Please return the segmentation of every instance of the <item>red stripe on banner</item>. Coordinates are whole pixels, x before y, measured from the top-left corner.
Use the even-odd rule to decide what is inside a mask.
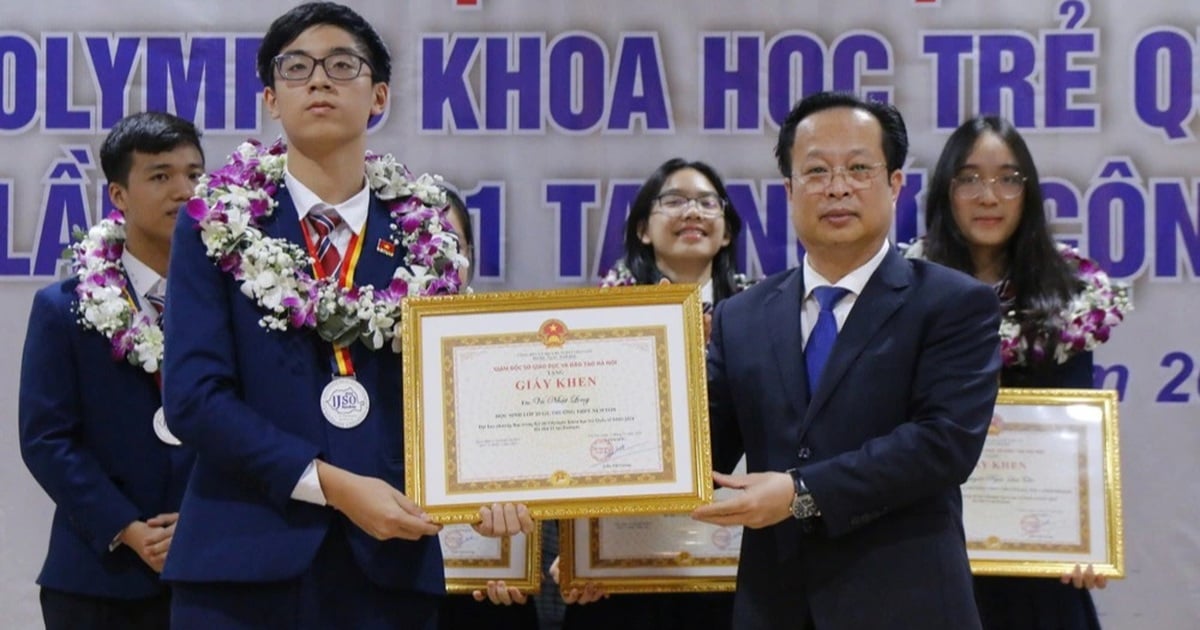
[[[479,0],[455,0],[456,6],[463,7],[474,7],[479,5]]]

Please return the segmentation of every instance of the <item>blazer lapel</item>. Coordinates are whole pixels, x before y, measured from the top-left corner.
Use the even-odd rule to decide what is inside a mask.
[[[260,228],[266,236],[285,239],[303,248],[307,247],[301,230],[299,215],[289,192],[285,186],[281,184],[278,188],[275,198],[277,204],[271,215],[260,224]]]
[[[387,240],[390,235],[390,217],[386,204],[372,194],[366,223],[362,235],[361,254],[354,270],[353,285],[358,286],[371,285],[378,290],[388,287],[395,271],[403,257],[403,249],[398,246],[393,249],[379,248],[380,243]]]
[[[800,318],[801,300],[804,292],[802,268],[796,268],[777,288],[764,304],[764,314],[773,352],[781,375],[782,385],[791,403],[796,418],[803,414],[808,402],[806,367],[803,358]]]
[[[837,390],[840,382],[851,366],[887,321],[903,303],[904,290],[910,283],[910,269],[908,264],[892,247],[885,256],[880,266],[868,281],[840,332],[824,369],[821,382],[810,399],[799,434],[803,436],[822,407]]]

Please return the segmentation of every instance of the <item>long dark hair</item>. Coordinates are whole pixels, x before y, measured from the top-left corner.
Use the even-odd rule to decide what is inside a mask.
[[[655,254],[652,245],[642,242],[641,236],[648,222],[655,201],[667,179],[677,171],[688,168],[698,171],[710,182],[719,197],[725,202],[724,209],[725,230],[730,241],[716,252],[712,265],[713,301],[717,303],[737,292],[736,271],[734,245],[741,228],[741,222],[721,178],[713,168],[704,162],[673,158],[663,163],[643,184],[632,203],[626,225],[624,241],[625,253],[624,261],[634,278],[637,284],[656,284],[664,277],[656,264]]]
[[[947,140],[930,180],[925,209],[925,256],[930,260],[974,275],[975,271],[968,243],[953,216],[951,195],[953,179],[964,164],[980,136],[989,132],[997,135],[1015,155],[1020,174],[1026,177],[1020,218],[1014,233],[1005,246],[1008,279],[1015,294],[1013,307],[1021,316],[1023,327],[1038,326],[1057,315],[1080,288],[1080,282],[1071,267],[1058,252],[1047,226],[1038,172],[1027,145],[1017,130],[1007,120],[994,116],[977,116],[963,123]]]

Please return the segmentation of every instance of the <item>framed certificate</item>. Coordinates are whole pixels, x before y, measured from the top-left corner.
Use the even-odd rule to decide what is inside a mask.
[[[973,572],[980,575],[997,575],[1057,577],[1079,565],[1094,564],[1095,573],[1115,578],[1124,577],[1124,561],[1118,438],[1117,396],[1115,391],[1062,389],[1000,389],[991,428],[976,470],[962,488],[967,546]]]
[[[436,521],[446,523],[476,521],[479,506],[500,502],[525,503],[537,519],[684,512],[711,500],[712,489],[702,315],[698,289],[689,284],[611,289],[576,289],[405,299],[402,322],[406,493]]]
[[[476,590],[486,590],[488,581],[503,580],[508,587],[516,588],[527,593],[535,593],[540,589],[541,581],[540,573],[541,559],[540,528],[536,528],[529,534],[520,534],[509,537],[488,537],[478,534],[470,525],[453,524],[444,527],[439,536],[444,562],[447,592],[453,594],[468,594]]]
[[[568,590],[594,581],[610,593],[695,592],[735,591],[743,527],[735,526],[726,527],[693,521],[688,515],[650,516],[593,518],[559,521],[560,560],[559,564],[561,589]],[[717,501],[737,491],[721,488],[716,491]],[[745,473],[744,458],[733,473]]]

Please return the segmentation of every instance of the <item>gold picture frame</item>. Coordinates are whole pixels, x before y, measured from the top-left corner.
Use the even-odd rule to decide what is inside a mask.
[[[470,594],[477,590],[486,591],[488,581],[504,581],[506,586],[530,594],[537,593],[541,586],[541,533],[539,527],[527,534],[519,534],[509,537],[484,537],[467,524],[452,524],[444,527],[439,534],[439,543],[442,548],[447,593],[452,594]]]
[[[561,588],[565,591],[593,582],[609,593],[711,592],[731,592],[735,590],[742,527],[722,527],[698,522],[685,515],[648,515],[635,517],[615,517],[563,520],[559,522],[559,567]]]
[[[978,575],[1058,577],[1080,565],[1093,564],[1095,573],[1117,579],[1125,576],[1120,475],[1117,392],[1109,390],[1001,388],[988,438],[976,470],[963,488],[964,522],[972,571]]]
[[[712,500],[712,491],[703,323],[699,291],[694,285],[659,285],[655,286],[496,293],[407,299],[403,302],[401,331],[403,374],[406,493],[438,523],[461,523],[477,520],[479,506],[500,502],[524,503],[538,519],[685,512]]]

